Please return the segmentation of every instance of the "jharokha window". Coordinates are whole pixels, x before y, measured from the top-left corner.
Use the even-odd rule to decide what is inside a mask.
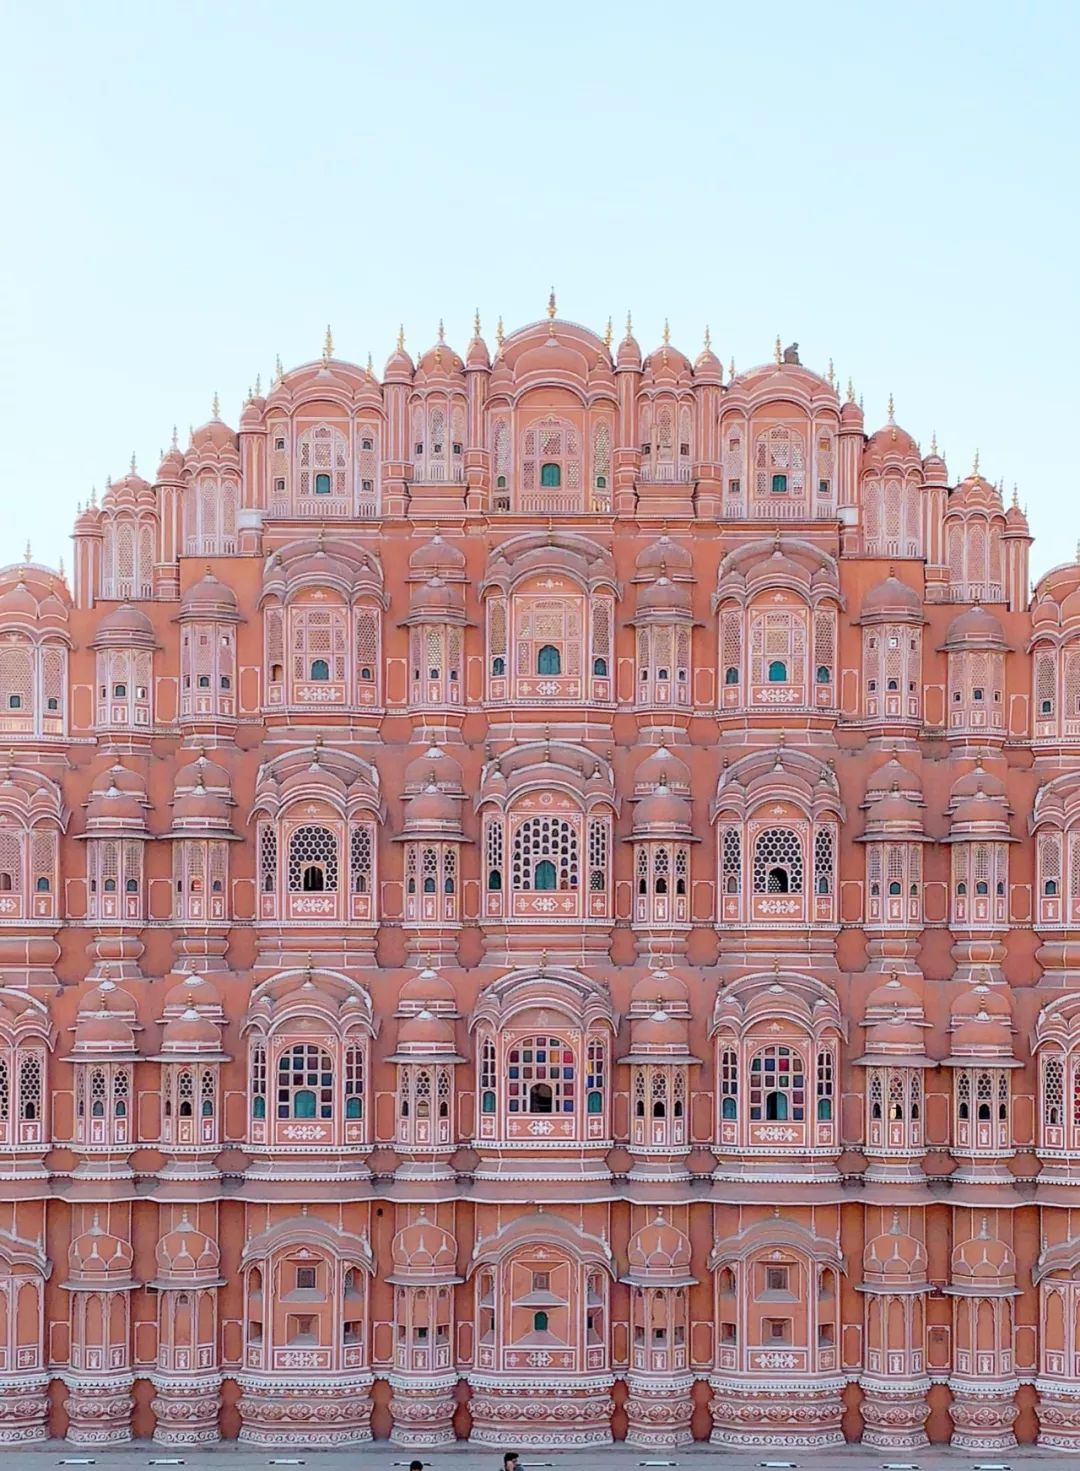
[[[607,1137],[608,1039],[602,1035],[565,1035],[552,1031],[516,1032],[499,1037],[481,1036],[477,1056],[478,1138],[491,1140],[600,1142]]]
[[[596,807],[587,816],[570,796],[543,793],[526,795],[506,814],[490,812],[485,820],[485,915],[523,921],[539,917],[608,919],[611,912],[610,846],[612,814],[609,808]]]

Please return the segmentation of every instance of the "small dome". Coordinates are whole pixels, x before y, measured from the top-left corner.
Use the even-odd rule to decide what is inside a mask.
[[[415,548],[409,558],[409,579],[417,581],[426,581],[432,577],[439,577],[445,580],[458,580],[465,577],[466,559],[463,550],[455,543],[446,541],[438,532],[430,540]]]
[[[892,1224],[889,1230],[873,1238],[866,1246],[863,1259],[864,1279],[867,1283],[904,1284],[911,1285],[926,1281],[927,1255],[921,1243],[900,1228],[898,1213],[894,1213]]]
[[[387,359],[384,370],[384,382],[411,382],[416,368],[411,357],[404,347],[404,336],[402,332],[399,336],[395,349]]]
[[[236,595],[230,587],[223,583],[208,569],[202,579],[190,587],[182,596],[180,608],[181,616],[188,614],[199,614],[203,616],[236,617],[238,607]]]
[[[631,992],[631,1006],[636,1011],[644,1007],[646,1016],[658,1010],[678,1013],[687,1011],[689,1001],[689,991],[686,983],[677,976],[664,969],[658,969],[649,972],[634,982]]]
[[[862,616],[865,620],[868,616],[887,617],[897,617],[905,621],[910,620],[923,621],[923,606],[919,593],[891,573],[888,577],[869,591],[862,604]]]
[[[155,1249],[155,1258],[158,1275],[163,1280],[191,1280],[217,1276],[220,1266],[220,1251],[216,1242],[205,1233],[194,1227],[188,1219],[185,1209],[179,1224],[160,1239]]]
[[[893,1011],[901,1009],[922,1011],[922,1002],[915,991],[894,975],[889,981],[875,988],[867,999],[866,1006],[867,1014],[876,1010]]]
[[[156,477],[156,483],[181,481],[185,463],[183,455],[175,441],[165,453],[159,465]]]
[[[398,1012],[418,1012],[429,1011],[443,1015],[456,1012],[456,994],[452,983],[429,966],[403,983],[398,994]]]
[[[1007,647],[1004,633],[1000,620],[980,605],[976,605],[961,613],[951,621],[946,632],[944,648],[948,650],[966,647],[1003,649]]]
[[[200,1008],[210,1011],[220,1011],[222,1007],[222,996],[217,986],[205,975],[190,974],[170,988],[165,997],[165,1012],[178,1008],[183,1012],[193,1008]]]
[[[911,435],[892,421],[870,435],[864,451],[864,463],[883,464],[888,461],[911,460],[921,464],[921,457],[919,447]]]
[[[457,621],[464,615],[463,591],[459,585],[449,583],[434,574],[427,582],[415,590],[410,599],[410,621],[415,620],[416,615],[423,614],[430,618],[439,615]]]
[[[106,645],[119,646],[154,647],[156,640],[153,625],[146,613],[125,602],[109,612],[97,623],[90,646],[94,648]]]
[[[1006,796],[1004,782],[997,775],[983,767],[981,762],[977,762],[974,768],[960,777],[952,786],[950,794],[950,805],[977,795],[997,800],[1004,800]]]
[[[433,783],[443,790],[460,792],[462,788],[462,769],[460,763],[439,746],[433,744],[409,762],[405,769],[404,780],[404,791],[421,791]]]
[[[686,543],[675,539],[666,534],[642,549],[638,554],[635,563],[634,581],[652,581],[664,575],[677,581],[694,581],[692,553]]]
[[[919,807],[897,789],[872,801],[867,809],[866,832],[885,830],[899,830],[921,833],[923,822]]]
[[[685,1234],[668,1222],[660,1210],[655,1221],[640,1229],[631,1237],[627,1250],[628,1269],[632,1276],[657,1280],[677,1279],[685,1283],[689,1276],[691,1265],[691,1251],[690,1244]]]
[[[422,1210],[418,1219],[398,1232],[393,1238],[391,1251],[394,1274],[428,1277],[444,1277],[456,1274],[457,1262],[457,1243],[450,1233],[429,1220]]]
[[[691,612],[691,599],[689,589],[684,585],[677,584],[665,576],[661,576],[654,582],[642,590],[637,603],[637,615],[671,613],[689,616]]]
[[[221,1040],[218,1028],[213,1022],[190,1006],[180,1016],[170,1019],[164,1026],[162,1040],[162,1051],[201,1052],[216,1052],[220,1050]]]
[[[133,1250],[130,1244],[102,1228],[96,1213],[91,1227],[74,1238],[69,1248],[68,1257],[69,1274],[72,1280],[100,1284],[129,1282],[132,1274]]]
[[[689,832],[692,819],[690,804],[687,798],[672,792],[670,788],[660,785],[653,793],[639,800],[634,813],[633,836],[646,836],[649,831],[658,834],[669,832]]]
[[[449,1022],[425,1009],[403,1020],[398,1028],[397,1041],[398,1048],[437,1050],[443,1049],[452,1050],[454,1042],[453,1028]]]
[[[922,799],[922,785],[920,776],[905,766],[894,755],[889,761],[872,773],[867,783],[866,794],[868,800],[885,793],[890,793],[895,789],[904,795],[917,800]]]
[[[466,360],[467,367],[474,369],[486,369],[490,367],[490,355],[485,342],[479,331],[479,322],[477,321],[475,330],[467,351]]]
[[[631,1039],[633,1050],[666,1051],[684,1053],[688,1044],[688,1021],[684,1018],[673,1016],[661,1006],[649,1015],[631,1019]]]
[[[1016,1259],[1012,1249],[1005,1243],[990,1236],[987,1218],[983,1216],[978,1234],[957,1246],[952,1253],[952,1277],[954,1284],[968,1283],[1007,1289],[1015,1286],[1016,1272]]]
[[[632,333],[629,316],[628,318],[626,332],[617,350],[616,363],[619,368],[640,370],[642,365],[642,359],[640,347]]]
[[[684,794],[690,791],[690,772],[688,766],[667,747],[662,745],[645,758],[637,768],[634,777],[636,791],[643,792],[663,786],[672,791]]]

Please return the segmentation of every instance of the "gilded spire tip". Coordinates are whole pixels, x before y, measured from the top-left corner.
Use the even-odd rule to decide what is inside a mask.
[[[777,334],[775,341],[774,351],[775,361],[777,365],[781,365],[783,360],[781,342],[781,338]]]
[[[603,340],[606,348],[610,351],[613,339],[613,327],[611,315],[609,315],[606,326]]]
[[[497,319],[496,336],[497,346],[501,349],[505,338],[503,320],[501,313]]]
[[[554,286],[552,286],[549,293],[547,308],[547,313],[549,320],[553,320],[557,316],[556,296]]]
[[[277,354],[275,361],[275,382],[282,382],[284,375],[284,370],[280,354]]]
[[[633,335],[632,324],[632,314],[630,309],[628,309],[626,315],[626,327],[625,340],[630,341]]]
[[[478,340],[481,336],[481,321],[479,309],[477,306],[474,313],[474,338]]]
[[[397,349],[399,352],[404,351],[405,343],[405,337],[403,323],[399,327],[399,331],[397,339]]]
[[[261,397],[261,373],[257,372],[255,383],[255,393],[257,397]]]
[[[891,390],[888,397],[888,424],[895,424],[895,418],[894,397]]]
[[[849,375],[847,382],[846,396],[847,394],[847,402],[854,403],[855,399],[855,393],[852,379]]]
[[[703,347],[703,351],[707,353],[710,352],[712,347],[710,326],[707,323],[704,330]]]
[[[32,550],[29,538],[26,543],[24,555],[24,561],[28,564],[32,561]]]
[[[172,427],[171,448],[175,451],[178,447],[178,436],[176,423]]]
[[[666,316],[664,320],[663,337],[663,343],[665,347],[670,345],[670,332],[669,321]]]
[[[322,356],[324,363],[329,362],[333,355],[333,339],[330,325],[328,324],[325,332]]]
[[[972,471],[973,476],[978,476],[980,472],[980,453],[978,448],[976,448],[974,456]]]
[[[134,451],[132,451],[129,468],[131,474],[133,475],[137,472],[136,455]]]
[[[830,356],[828,366],[827,379],[830,385],[835,385],[835,376],[834,363],[832,358]]]
[[[936,429],[932,431],[930,449],[932,455],[937,456],[938,454],[938,446],[936,433]]]
[[[217,422],[220,418],[220,404],[218,392],[215,389],[212,402],[212,419]]]

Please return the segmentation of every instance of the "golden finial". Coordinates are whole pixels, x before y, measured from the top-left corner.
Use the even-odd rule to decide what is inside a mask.
[[[329,362],[333,355],[333,339],[330,325],[328,324],[325,332],[322,357],[324,363]]]
[[[730,356],[728,371],[729,377],[729,383],[736,375],[736,369],[734,357]]]
[[[624,340],[628,341],[632,339],[633,334],[632,329],[632,315],[630,309],[628,309],[626,315],[626,331]]]
[[[135,451],[133,451],[130,459],[129,472],[133,475],[137,473],[136,456]]]
[[[284,371],[282,361],[278,353],[275,362],[275,382],[282,382],[284,375]]]
[[[254,392],[250,384],[249,385],[245,402],[245,406],[253,401],[254,397]]]
[[[547,315],[549,320],[553,320],[557,314],[555,288],[552,285],[549,294],[547,309]]]
[[[60,556],[58,564],[58,572],[59,576],[62,581],[66,580],[64,557]]]
[[[96,486],[92,486],[90,496],[89,506],[96,509],[97,503],[97,495]]]
[[[610,351],[613,339],[613,327],[611,315],[609,315],[606,326],[603,340],[606,348]]]
[[[438,325],[438,340],[439,344],[443,344],[445,341],[444,320],[440,317]]]
[[[887,415],[889,424],[895,424],[894,399],[892,392],[890,392],[888,398]]]
[[[497,348],[501,349],[505,338],[503,322],[503,318],[500,314],[497,320],[496,335]]]
[[[864,399],[862,394],[860,394],[858,402],[860,413],[864,413]]]
[[[257,373],[255,383],[255,393],[257,397],[261,397],[261,373]]]
[[[776,336],[774,351],[776,365],[782,365],[782,353],[781,340],[779,335]]]
[[[662,339],[665,346],[670,345],[670,332],[669,321],[667,317],[665,317]]]
[[[369,379],[374,380],[373,357],[369,350],[367,357],[366,369]]]
[[[215,389],[212,404],[212,419],[215,421],[219,420],[220,414],[220,406],[219,395]]]
[[[1019,509],[1018,492],[1018,488],[1016,482],[1014,482],[1012,497],[1012,508]]]
[[[477,307],[474,314],[474,338],[481,338],[481,322],[479,308]]]
[[[178,450],[178,436],[176,423],[175,422],[172,428],[171,448],[174,450]]]
[[[974,458],[972,472],[972,476],[978,476],[980,472],[980,456],[978,448],[976,448]]]
[[[855,396],[852,378],[849,376],[847,383],[847,391],[846,389],[847,402],[852,403],[855,401]]]
[[[930,449],[931,455],[938,456],[938,446],[936,434],[936,429],[932,431]]]
[[[712,348],[710,327],[707,323],[704,330],[703,347],[703,352],[710,353]]]
[[[399,331],[397,339],[397,351],[401,352],[404,351],[405,343],[405,337],[403,323],[399,327]]]
[[[28,564],[31,562],[32,558],[31,540],[27,540],[24,555],[24,561]]]
[[[830,357],[828,366],[827,379],[831,386],[835,386],[835,373],[833,359]]]

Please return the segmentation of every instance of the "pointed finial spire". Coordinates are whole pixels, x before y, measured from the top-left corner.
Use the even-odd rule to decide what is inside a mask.
[[[606,348],[610,351],[613,339],[613,327],[612,318],[609,314],[607,321],[603,340]]]
[[[96,486],[92,486],[90,496],[89,504],[92,508],[96,508],[97,504],[97,495]]]
[[[255,383],[255,393],[257,397],[261,397],[261,373],[257,372]]]
[[[284,375],[284,370],[280,354],[277,354],[275,361],[275,382],[282,382]]]
[[[729,383],[736,375],[736,369],[735,360],[732,354],[730,358],[728,371],[729,377]]]
[[[330,325],[328,324],[325,332],[322,357],[324,363],[329,362],[333,355],[333,339]]]
[[[774,349],[775,361],[777,365],[782,365],[782,353],[781,340],[779,335],[776,336]]]
[[[712,346],[711,339],[711,333],[709,325],[707,323],[704,330],[703,347],[703,351],[707,353],[711,351]]]
[[[178,434],[175,422],[172,428],[171,447],[174,451],[178,449]]]
[[[404,351],[405,343],[405,336],[403,324],[399,324],[399,330],[396,347],[398,351]]]
[[[245,406],[253,401],[254,397],[254,389],[249,385],[245,402]]]
[[[505,338],[503,320],[501,313],[497,320],[496,336],[497,346],[501,351]]]
[[[938,454],[938,446],[936,433],[936,429],[932,431],[930,450],[932,455],[937,456]]]
[[[478,306],[474,313],[474,338],[480,339],[481,335],[481,320]]]
[[[630,309],[628,309],[626,315],[626,325],[625,340],[629,341],[633,337],[632,326],[632,314]]]
[[[58,570],[59,576],[62,581],[66,580],[64,557],[60,556],[58,564]]]
[[[670,343],[670,332],[669,321],[667,317],[665,317],[662,338],[664,346],[668,346]]]
[[[1012,509],[1019,509],[1018,492],[1018,488],[1016,482],[1014,482],[1012,494]]]
[[[438,323],[438,340],[439,344],[443,344],[445,341],[445,337],[444,322],[441,316]]]
[[[552,286],[549,293],[547,308],[547,315],[550,320],[554,320],[557,314],[556,298],[554,286]]]
[[[894,396],[891,390],[888,397],[888,406],[887,415],[889,424],[895,424]]]
[[[835,385],[835,373],[833,360],[830,356],[828,366],[827,379],[830,385]]]
[[[369,379],[374,380],[374,376],[373,358],[370,350],[367,355],[366,369]]]
[[[850,375],[848,376],[846,394],[847,402],[852,403],[855,401],[855,395],[853,381]]]
[[[862,394],[860,393],[858,401],[860,412],[864,412],[864,399]]]
[[[219,420],[220,414],[220,404],[218,392],[215,389],[212,402],[212,419],[215,421]]]
[[[972,471],[972,476],[978,476],[980,472],[980,456],[979,449],[976,448],[974,456]]]
[[[136,455],[133,450],[130,459],[129,471],[133,475],[137,472]]]
[[[24,555],[24,561],[28,564],[31,562],[32,558],[31,540],[27,539]]]

